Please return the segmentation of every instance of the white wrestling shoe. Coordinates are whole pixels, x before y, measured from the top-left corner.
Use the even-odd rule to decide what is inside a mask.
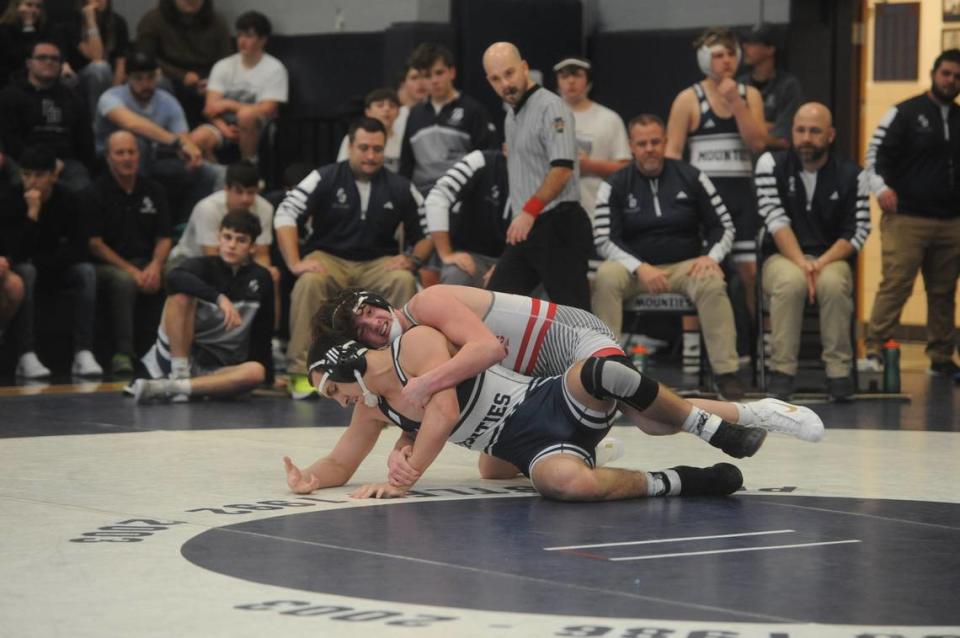
[[[623,441],[613,436],[608,436],[598,444],[595,450],[595,459],[596,457],[595,467],[602,467],[624,456],[625,448]]]
[[[135,380],[128,386],[131,390],[136,403],[163,402],[167,402],[180,403],[189,401],[189,396],[178,391],[175,380],[167,379],[147,379],[141,378]]]
[[[808,408],[789,403],[773,398],[767,398],[743,404],[749,414],[745,415],[750,422],[740,424],[759,427],[770,432],[777,432],[787,434],[808,442],[817,442],[821,440],[824,434],[824,425],[820,417],[814,412]]]

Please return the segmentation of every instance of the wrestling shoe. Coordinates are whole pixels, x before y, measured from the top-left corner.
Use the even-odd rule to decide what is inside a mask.
[[[23,354],[19,359],[16,369],[16,376],[25,379],[36,379],[50,377],[52,372],[45,366],[40,361],[35,353],[31,351]]]
[[[716,432],[709,440],[709,444],[720,449],[725,453],[736,458],[743,458],[753,456],[762,445],[767,435],[767,431],[759,427],[738,425],[724,421],[718,428]]]
[[[820,441],[824,434],[824,425],[822,419],[814,412],[808,408],[784,402],[774,398],[766,398],[762,400],[741,404],[745,409],[746,414],[741,414],[741,419],[749,420],[745,425],[758,427],[770,432],[778,432],[790,435],[805,441],[814,442]]]
[[[93,354],[88,350],[76,351],[71,369],[71,374],[75,376],[86,377],[98,377],[103,375],[103,370],[96,360]]]
[[[707,468],[701,468],[686,466],[680,466],[669,468],[678,474],[681,483],[680,496],[723,496],[733,494],[743,486],[743,477],[741,471],[734,465],[727,463],[719,463]]]
[[[596,446],[595,453],[595,467],[603,467],[623,456],[625,449],[623,441],[613,436],[608,436]]]
[[[133,381],[129,386],[131,390],[136,403],[163,402],[177,402],[177,403],[189,401],[189,396],[178,391],[176,380],[166,379],[145,379],[141,378]]]
[[[289,386],[291,397],[295,400],[303,400],[315,397],[317,396],[317,389],[310,383],[309,378],[305,375],[290,375]]]

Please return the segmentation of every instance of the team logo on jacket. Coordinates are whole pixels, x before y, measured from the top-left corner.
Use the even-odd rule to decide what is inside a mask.
[[[255,294],[259,293],[259,281],[255,279],[251,279],[248,283],[248,288],[250,293]]]
[[[792,196],[796,194],[796,181],[795,176],[791,175],[788,179],[788,194]]]
[[[490,198],[495,201],[499,201],[500,197],[500,191],[498,185],[493,185],[490,190]]]
[[[919,124],[920,124],[921,128],[928,129],[930,128],[930,122],[928,118],[923,114],[919,114],[917,118]]]
[[[394,210],[394,206],[392,202],[393,201],[387,201],[387,202],[383,204],[383,209],[386,210]]]
[[[565,129],[565,123],[563,117],[556,117],[553,121],[553,127],[557,133],[563,133]]]
[[[456,107],[451,113],[448,121],[452,124],[458,124],[463,120],[464,116],[464,111],[462,107]]]
[[[627,201],[627,208],[631,210],[636,210],[639,208],[637,199],[633,193],[629,193]]]
[[[47,125],[56,125],[61,124],[63,119],[62,110],[53,99],[45,98],[41,100],[41,110],[45,121]]]
[[[347,197],[344,189],[341,186],[337,191],[335,195],[338,203],[342,204],[346,203]]]
[[[142,214],[155,214],[158,212],[154,204],[149,196],[145,196],[141,203],[141,207],[139,211]]]

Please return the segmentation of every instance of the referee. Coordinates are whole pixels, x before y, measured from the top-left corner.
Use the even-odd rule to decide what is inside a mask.
[[[488,81],[496,92],[509,106],[505,120],[505,132],[511,208],[516,214],[507,231],[507,246],[487,287],[495,291],[528,294],[541,282],[552,302],[590,310],[590,297],[587,279],[588,260],[592,249],[592,228],[589,218],[580,205],[576,161],[577,155],[573,114],[560,97],[530,81],[528,65],[514,44],[502,42],[490,45],[482,58]]]

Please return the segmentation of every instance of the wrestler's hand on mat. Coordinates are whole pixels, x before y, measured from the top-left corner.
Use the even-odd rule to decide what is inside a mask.
[[[283,458],[287,476],[287,482],[290,489],[297,494],[308,494],[319,488],[320,482],[319,478],[310,474],[304,477],[304,473],[293,463],[288,456]]]
[[[388,460],[388,475],[390,484],[397,487],[403,487],[410,488],[421,477],[421,473],[410,465],[408,459],[413,451],[411,446],[406,446],[403,448],[392,452]]]
[[[401,498],[406,496],[407,489],[393,486],[388,483],[376,483],[362,486],[350,494],[351,498],[361,499],[366,498],[376,498],[380,499],[397,498]]]

